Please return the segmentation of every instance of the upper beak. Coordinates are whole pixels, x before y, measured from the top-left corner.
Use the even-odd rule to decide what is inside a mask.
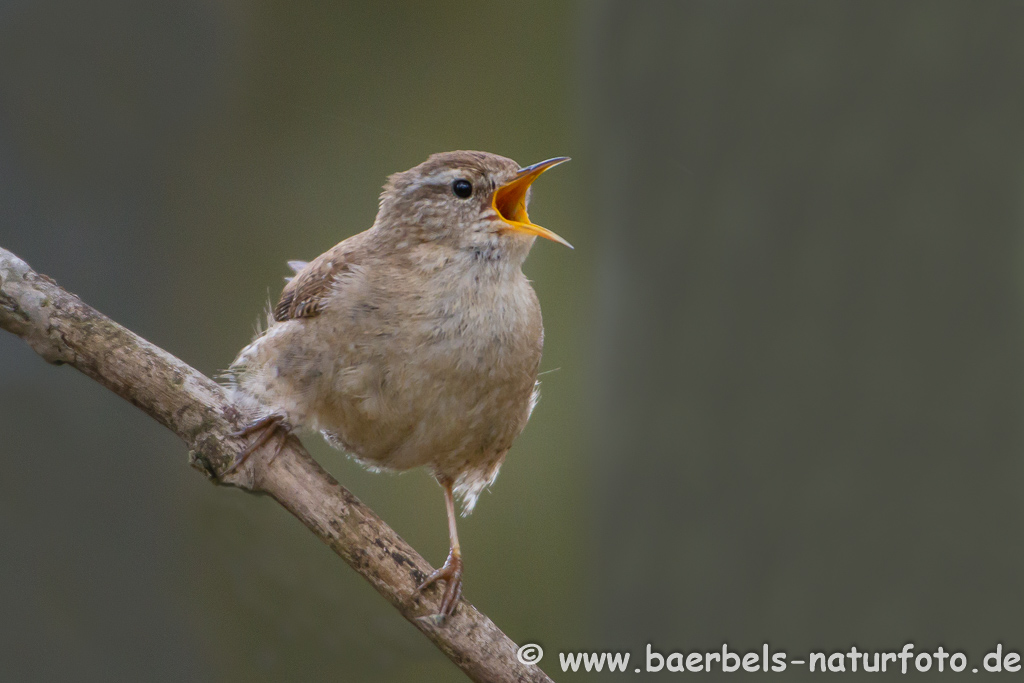
[[[494,209],[508,225],[510,229],[546,238],[562,244],[572,249],[572,245],[553,232],[531,222],[526,210],[526,194],[533,181],[550,168],[569,160],[569,157],[557,157],[520,169],[513,178],[495,191],[492,203]]]

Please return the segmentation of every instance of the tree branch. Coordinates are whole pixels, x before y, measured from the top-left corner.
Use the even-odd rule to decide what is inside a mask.
[[[521,664],[516,657],[517,647],[492,621],[463,600],[454,615],[443,622],[435,617],[441,591],[435,586],[422,595],[416,587],[432,570],[428,563],[381,519],[320,467],[294,436],[276,458],[270,457],[274,442],[256,452],[236,471],[221,478],[245,443],[231,434],[242,426],[242,419],[220,385],[180,360],[104,316],[29,267],[25,262],[0,246],[0,327],[24,339],[48,363],[69,364],[135,405],[180,437],[190,449],[189,462],[215,482],[270,495],[337,553],[475,682],[551,682],[537,666]]]

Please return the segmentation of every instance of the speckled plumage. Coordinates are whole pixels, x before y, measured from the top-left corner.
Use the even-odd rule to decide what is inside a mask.
[[[520,267],[536,237],[511,230],[490,205],[489,194],[517,173],[519,165],[504,157],[478,152],[437,153],[421,165],[391,177],[381,197],[380,210],[373,227],[346,240],[299,269],[284,290],[266,331],[242,351],[231,370],[243,399],[258,404],[263,412],[283,415],[291,424],[321,431],[329,441],[371,468],[400,471],[424,465],[441,480],[450,479],[469,512],[483,489],[492,482],[515,437],[523,430],[536,400],[536,382],[544,336],[538,299]],[[465,200],[452,195],[451,184],[457,177],[470,179],[478,196]]]
[[[521,269],[537,234],[569,245],[557,235],[531,223],[526,212],[530,183],[547,169],[565,159],[557,158],[523,169],[510,159],[487,153],[466,151],[432,155],[424,164],[389,177],[373,227],[346,240],[310,262],[288,262],[294,271],[264,331],[242,351],[229,370],[239,402],[256,421],[240,434],[260,433],[234,464],[240,466],[249,453],[287,425],[312,428],[371,468],[389,470],[427,467],[444,488],[451,548],[447,561],[420,586],[421,591],[440,579],[447,582],[438,613],[447,617],[456,609],[462,590],[462,562],[456,527],[454,495],[462,497],[464,513],[471,512],[481,492],[493,481],[516,436],[523,430],[536,402],[543,336],[540,302]]]

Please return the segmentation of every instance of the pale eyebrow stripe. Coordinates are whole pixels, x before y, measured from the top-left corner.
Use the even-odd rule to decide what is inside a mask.
[[[460,177],[470,179],[471,173],[462,170],[458,171],[447,169],[443,169],[423,178],[416,180],[410,185],[410,189],[418,189],[429,186],[436,186],[447,185]]]

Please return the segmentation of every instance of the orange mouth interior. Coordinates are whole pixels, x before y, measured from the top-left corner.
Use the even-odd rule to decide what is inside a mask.
[[[491,206],[505,222],[510,230],[521,232],[546,238],[572,248],[571,244],[553,232],[531,222],[526,209],[526,197],[532,182],[547,170],[558,164],[568,160],[565,156],[552,159],[521,169],[512,180],[498,188],[494,193]]]
[[[515,180],[510,183],[500,187],[494,192],[493,207],[505,221],[510,223],[531,224],[526,208],[526,197],[530,186],[530,182],[525,183]]]

